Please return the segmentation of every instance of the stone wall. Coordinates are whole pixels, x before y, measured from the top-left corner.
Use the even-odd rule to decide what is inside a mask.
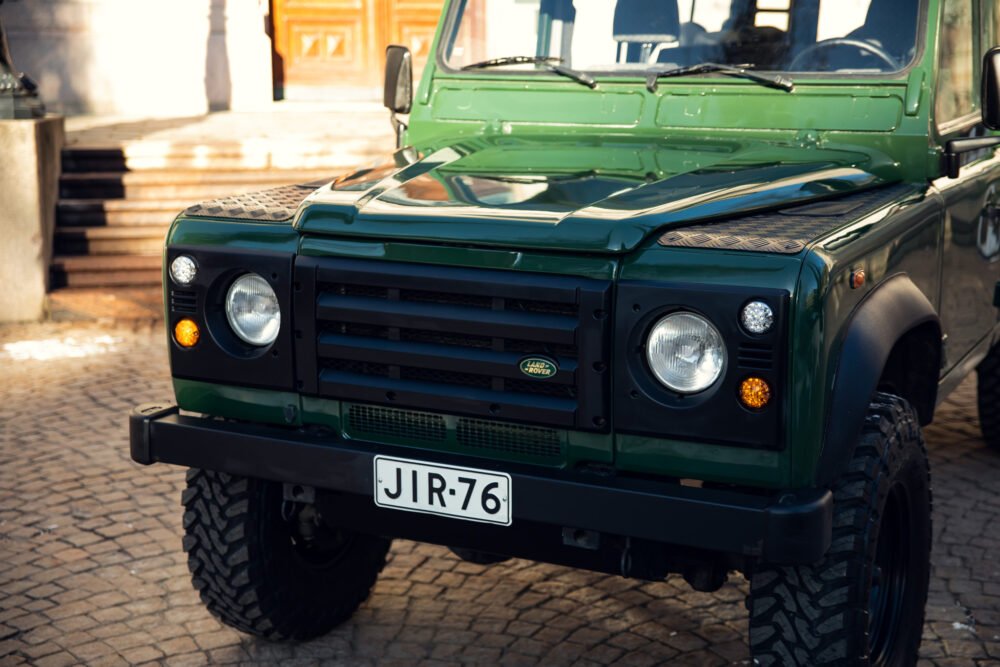
[[[268,105],[272,98],[271,43],[266,31],[268,0],[6,0],[0,9],[16,66],[39,82],[41,96],[51,111],[151,117],[198,115],[212,109],[252,110]]]

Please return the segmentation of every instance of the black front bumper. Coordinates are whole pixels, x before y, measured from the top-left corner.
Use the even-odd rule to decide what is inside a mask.
[[[696,488],[658,481],[551,470],[389,446],[292,429],[180,415],[176,406],[144,405],[134,410],[130,418],[131,458],[141,464],[161,462],[331,490],[372,502],[374,457],[381,454],[481,469],[501,469],[512,477],[513,527],[500,530],[515,532],[519,523],[555,526],[753,558],[780,564],[815,563],[830,547],[832,531],[832,496],[828,490],[809,490],[764,496],[717,489]],[[450,522],[454,519],[433,519],[438,522]]]

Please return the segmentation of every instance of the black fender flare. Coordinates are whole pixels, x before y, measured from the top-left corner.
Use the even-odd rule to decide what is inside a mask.
[[[936,326],[939,342],[941,329],[937,312],[923,292],[904,274],[897,274],[879,283],[854,310],[845,328],[834,378],[833,391],[826,416],[823,444],[815,479],[820,487],[829,485],[847,468],[861,434],[866,413],[893,348],[904,335],[923,324],[932,323]],[[940,343],[934,368],[940,368]]]

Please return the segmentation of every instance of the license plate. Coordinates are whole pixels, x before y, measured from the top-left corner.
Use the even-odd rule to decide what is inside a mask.
[[[423,513],[447,516],[472,521],[505,525],[511,525],[511,477],[503,473],[435,464],[428,464],[412,460],[376,456],[374,460],[375,502],[378,506]]]

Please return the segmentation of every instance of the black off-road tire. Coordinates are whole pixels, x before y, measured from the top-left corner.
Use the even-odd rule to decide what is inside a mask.
[[[350,617],[367,598],[385,562],[390,542],[381,538],[335,531],[322,525],[316,528],[329,538],[324,549],[305,545],[295,523],[282,517],[283,491],[281,484],[191,468],[183,495],[185,536],[183,542],[193,583],[207,609],[227,626],[270,640],[303,640],[323,635]]]
[[[1000,452],[1000,345],[995,345],[977,368],[977,388],[978,410],[981,429],[985,442],[994,450]]]
[[[773,665],[909,666],[916,663],[922,631],[929,579],[931,535],[931,492],[926,450],[915,411],[900,397],[876,393],[866,418],[863,433],[847,471],[834,483],[833,541],[823,561],[811,566],[761,567],[751,575],[750,612],[750,644],[755,663],[766,667]]]

